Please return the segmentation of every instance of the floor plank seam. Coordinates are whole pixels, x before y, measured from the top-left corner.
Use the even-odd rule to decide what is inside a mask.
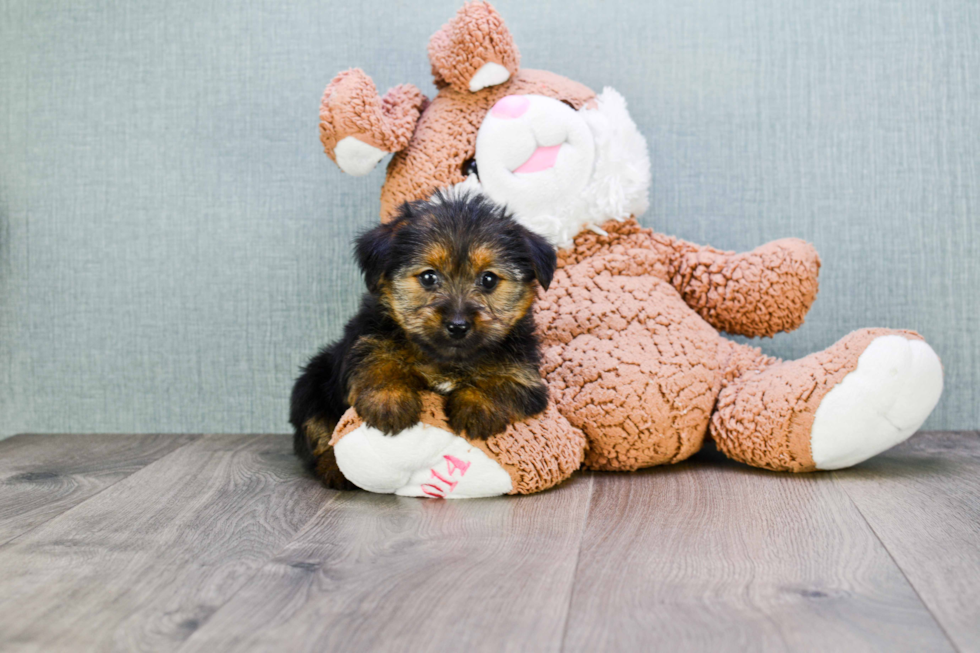
[[[128,479],[134,475],[142,472],[146,469],[166,459],[170,456],[197,442],[201,438],[197,438],[186,443],[174,449],[166,454],[131,472],[110,483],[85,499],[64,511],[53,515],[49,518],[41,522],[34,525],[28,529],[1,543],[0,544],[0,552],[24,536],[31,533],[55,520],[71,513],[91,500],[99,496],[119,483]]]
[[[565,643],[568,631],[569,620],[572,604],[575,594],[575,589],[578,582],[578,573],[585,536],[594,495],[594,487],[595,477],[594,473],[589,472],[589,486],[587,503],[582,520],[580,531],[580,539],[578,547],[576,551],[575,563],[573,569],[572,581],[568,596],[567,606],[561,636],[559,651],[565,651]]]
[[[908,576],[905,570],[896,559],[873,525],[847,490],[846,483],[842,482],[838,472],[832,472],[833,480],[843,491],[848,500],[864,521],[889,558],[901,574],[920,602],[926,609],[939,629],[947,639],[952,649],[959,653],[963,653],[943,624],[934,610],[921,594],[916,586]]]

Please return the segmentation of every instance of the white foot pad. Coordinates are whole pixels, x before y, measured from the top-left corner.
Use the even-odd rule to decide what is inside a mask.
[[[939,358],[927,343],[919,340],[909,340],[897,334],[877,337],[859,357],[857,368],[851,372],[824,397],[816,412],[811,432],[812,457],[818,469],[829,470],[845,468],[859,463],[907,439],[922,425],[937,403],[943,388],[943,375]]]
[[[347,136],[335,145],[334,154],[337,165],[346,173],[355,176],[363,176],[371,172],[387,153],[352,136]]]
[[[363,489],[373,492],[406,496],[448,498],[471,498],[496,496],[508,493],[512,488],[512,478],[499,464],[464,439],[441,428],[420,423],[393,436],[386,436],[378,430],[363,424],[344,436],[334,447],[338,466],[348,480]]]

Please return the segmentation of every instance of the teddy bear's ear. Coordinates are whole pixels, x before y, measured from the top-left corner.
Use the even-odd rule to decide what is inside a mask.
[[[509,31],[498,13],[490,4],[483,2],[472,2],[462,7],[456,16],[431,37],[428,48],[435,84],[439,89],[448,85],[462,92],[474,92],[505,82],[518,71],[520,56]]]
[[[360,69],[350,69],[337,75],[326,88],[321,102],[319,132],[326,153],[345,172],[354,176],[365,175],[373,169],[385,154],[399,151],[407,146],[427,101],[426,97],[412,84],[403,84],[390,89],[384,97],[379,97],[373,81]]]

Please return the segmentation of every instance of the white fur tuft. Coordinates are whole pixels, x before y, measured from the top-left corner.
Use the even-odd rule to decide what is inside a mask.
[[[592,179],[583,193],[584,199],[582,211],[587,218],[581,224],[585,226],[598,225],[611,218],[622,221],[643,214],[649,206],[648,192],[651,182],[650,164],[646,140],[639,131],[628,112],[625,98],[612,88],[606,87],[598,98],[599,110],[583,112],[595,136],[597,159]]]

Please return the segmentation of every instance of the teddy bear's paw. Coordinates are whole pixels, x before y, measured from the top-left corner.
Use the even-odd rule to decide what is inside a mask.
[[[823,398],[816,412],[811,432],[811,452],[817,469],[829,470],[845,468],[866,460],[905,440],[917,431],[936,405],[943,388],[942,366],[936,353],[924,341],[907,339],[899,335],[885,335],[874,339],[859,357],[857,367],[851,372]]]
[[[387,436],[377,429],[362,424],[344,436],[334,446],[337,463],[344,475],[358,487],[373,492],[405,496],[447,498],[471,498],[495,496],[509,493],[513,487],[511,478],[501,465],[464,439],[440,428],[422,423],[418,423],[394,436]]]

